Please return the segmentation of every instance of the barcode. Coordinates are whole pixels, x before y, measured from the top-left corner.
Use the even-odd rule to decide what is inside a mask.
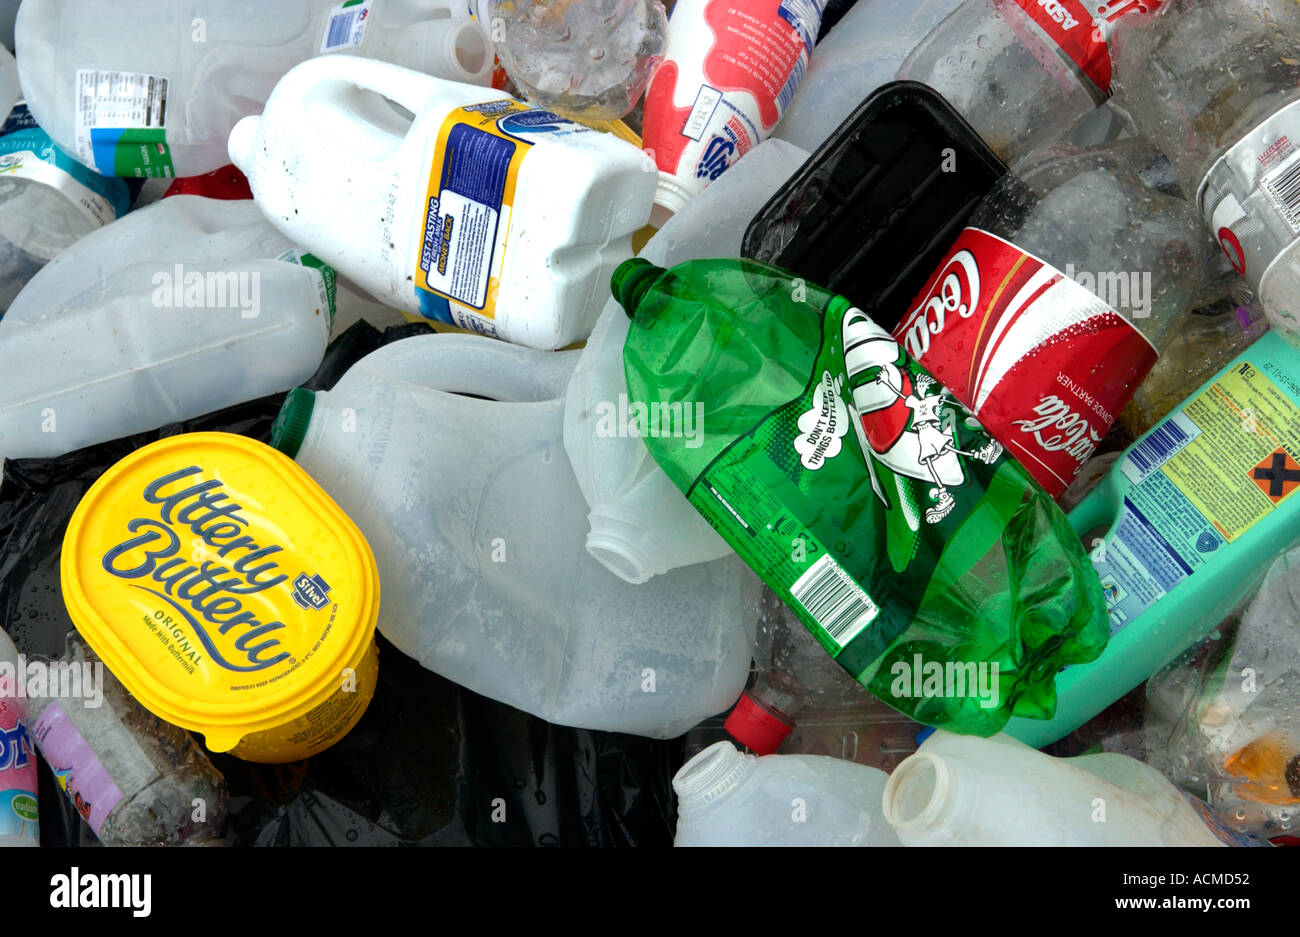
[[[790,588],[790,593],[841,649],[846,646],[879,614],[879,609],[870,598],[830,555],[823,555],[806,570]]]
[[[777,108],[779,113],[783,113],[794,96],[804,75],[809,57],[806,52],[801,52],[789,78],[780,92],[777,99]]]
[[[1175,422],[1170,421],[1157,426],[1148,437],[1135,446],[1128,456],[1129,461],[1135,465],[1144,477],[1157,468],[1183,448],[1193,438]]]
[[[352,10],[333,15],[329,22],[325,42],[323,47],[326,52],[345,45],[352,45],[352,31],[361,10]]]
[[[1300,157],[1295,157],[1290,166],[1284,166],[1263,180],[1263,184],[1279,213],[1292,229],[1293,233],[1300,233]]]

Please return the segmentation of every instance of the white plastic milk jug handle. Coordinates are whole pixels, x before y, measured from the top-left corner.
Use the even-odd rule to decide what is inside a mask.
[[[563,399],[580,352],[556,352],[538,351],[477,335],[438,333],[398,341],[372,354],[365,362],[378,370],[399,370],[403,378],[435,391],[474,395],[502,402],[539,402]],[[381,363],[377,358],[390,350],[395,361]]]

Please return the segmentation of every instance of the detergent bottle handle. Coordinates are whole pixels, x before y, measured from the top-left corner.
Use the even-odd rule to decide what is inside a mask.
[[[1119,506],[1122,501],[1123,478],[1119,474],[1120,464],[1112,467],[1092,491],[1073,509],[1067,513],[1068,521],[1077,535],[1082,538],[1090,532],[1105,527],[1107,538],[1115,524]],[[1087,544],[1090,550],[1094,544]]]
[[[322,65],[322,70],[326,76],[317,86],[317,93],[321,98],[342,99],[353,89],[372,91],[396,103],[417,117],[436,105],[439,92],[437,79],[381,60],[335,54],[328,57],[321,57],[309,61],[326,62],[330,59],[349,59],[345,75],[332,74]]]

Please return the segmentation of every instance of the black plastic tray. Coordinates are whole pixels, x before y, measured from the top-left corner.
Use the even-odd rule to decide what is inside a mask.
[[[758,213],[746,231],[741,251],[746,257],[773,263],[848,297],[883,327],[891,331],[984,196],[1008,169],[970,126],[936,90],[914,81],[888,83],[868,97]]]

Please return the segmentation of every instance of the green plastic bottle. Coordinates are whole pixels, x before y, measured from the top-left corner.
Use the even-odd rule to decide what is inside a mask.
[[[1107,642],[1106,609],[1099,582],[1063,513],[1020,465],[883,330],[846,300],[774,267],[746,260],[692,261],[666,271],[641,260],[629,260],[613,276],[613,292],[633,320],[623,352],[631,408],[647,418],[646,445],[665,472],[740,555],[790,607],[834,658],[878,697],[918,721],[969,734],[994,735],[1013,716],[1048,719],[1056,708],[1054,676],[1062,666],[1098,658]],[[696,432],[677,431],[689,413]]]

